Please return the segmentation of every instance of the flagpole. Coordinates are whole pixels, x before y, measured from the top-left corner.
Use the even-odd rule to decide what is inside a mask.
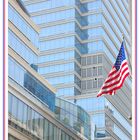
[[[128,48],[126,46],[125,37],[124,39],[124,34],[122,33],[123,40],[125,48],[128,58],[130,70],[130,76],[132,79],[132,71],[131,58],[130,59],[131,55],[129,53]]]
[[[124,45],[126,49],[125,48],[128,58],[128,59],[130,66],[129,64],[130,68],[130,77],[132,80],[132,69],[131,60],[130,56],[132,55],[129,55],[128,48],[127,49],[125,39],[123,34],[124,33],[122,33]],[[131,113],[128,117],[128,118],[131,122],[132,118],[132,114]]]

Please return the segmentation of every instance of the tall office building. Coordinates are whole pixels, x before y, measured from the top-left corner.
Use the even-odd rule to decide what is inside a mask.
[[[91,131],[90,126],[90,117],[88,113],[83,109],[75,104],[70,103],[65,100],[56,99],[55,94],[56,90],[39,74],[37,72],[38,68],[36,64],[37,64],[38,60],[39,50],[37,49],[39,36],[39,30],[38,26],[33,23],[29,17],[28,13],[22,4],[22,2],[18,0],[9,0],[8,7],[8,70],[8,139],[11,140],[89,140]]]
[[[128,140],[132,139],[131,120],[127,119],[131,114],[132,109],[131,106],[131,77],[127,78],[122,89],[118,91],[115,96],[108,96],[108,95],[96,98],[96,96],[107,75],[114,63],[122,41],[122,33],[124,35],[127,53],[127,57],[130,61],[131,53],[131,9],[130,0],[54,0],[23,0],[24,4],[32,19],[41,29],[39,35],[39,46],[40,54],[38,64],[38,72],[52,84],[57,90],[57,96],[68,99],[72,102],[76,103],[88,111],[91,117],[92,123],[96,124],[95,135],[96,139],[104,139],[108,140],[115,139]]]

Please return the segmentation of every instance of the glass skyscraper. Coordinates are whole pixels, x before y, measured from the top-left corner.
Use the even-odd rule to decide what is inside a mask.
[[[39,38],[39,51],[40,49],[38,64],[38,72],[52,84],[57,90],[56,96],[63,98],[70,99],[68,100],[75,103],[87,110],[91,117],[92,123],[95,124],[95,135],[96,139],[102,138],[107,140],[114,139],[128,140],[132,139],[131,120],[127,119],[130,114],[131,115],[132,108],[131,107],[132,100],[131,99],[132,94],[131,87],[131,77],[127,78],[122,89],[118,91],[115,96],[108,96],[108,95],[96,98],[96,96],[115,60],[122,42],[122,34],[124,35],[127,53],[127,60],[131,53],[131,7],[131,0],[58,0],[22,0],[33,21],[40,27]]]
[[[8,3],[8,140],[87,140],[91,140],[90,136],[91,134],[90,121],[90,117],[88,113],[82,108],[63,99],[64,100],[56,98],[55,94],[57,90],[46,81],[38,72],[38,59],[40,51],[37,49],[39,44],[39,27],[33,23],[33,22],[29,17],[29,15],[27,11],[24,7],[21,1],[9,0]]]

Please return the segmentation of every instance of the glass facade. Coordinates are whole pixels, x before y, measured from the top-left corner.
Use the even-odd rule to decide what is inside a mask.
[[[59,61],[64,60],[74,59],[74,53],[75,55],[74,51],[67,51],[65,52],[61,53],[63,52],[56,53],[45,55],[40,56],[39,59],[39,63],[49,62],[54,61],[56,61],[61,60]]]
[[[54,72],[55,73],[56,72],[60,72],[67,71],[65,72],[69,71],[73,71],[74,69],[74,63],[68,63],[64,64],[52,65],[45,67],[43,67],[39,68],[39,73],[42,74],[48,74]]]
[[[34,137],[35,140],[39,139],[44,140],[74,140],[74,139],[59,128],[54,124],[40,114],[29,106],[27,105],[26,104],[11,93],[9,93],[8,100],[9,103],[8,104],[9,119],[16,124],[16,127],[22,128],[22,131],[25,130]],[[10,135],[9,135],[8,139],[11,140],[18,140],[18,139]]]
[[[9,1],[8,9],[9,15],[9,21],[10,25],[8,31],[8,44],[9,48],[8,65],[8,75],[9,81],[8,88],[8,123],[9,129],[14,129],[15,133],[11,133],[11,130],[7,139],[12,140],[24,139],[17,136],[16,134],[20,133],[21,137],[29,137],[29,139],[38,140],[81,140],[86,138],[90,139],[91,132],[90,121],[90,117],[81,107],[61,99],[56,98],[55,94],[50,85],[47,86],[46,84],[37,73],[38,72],[46,77],[50,82],[53,85],[76,83],[76,85],[73,85],[64,89],[60,87],[58,93],[63,95],[66,93],[70,95],[79,95],[80,93],[81,83],[80,79],[81,73],[80,62],[81,60],[79,52],[76,52],[74,45],[75,35],[69,36],[68,35],[67,39],[61,40],[60,38],[56,39],[56,42],[48,40],[43,40],[44,38],[49,36],[53,36],[59,34],[70,33],[75,31],[76,26],[75,22],[70,22],[65,24],[47,27],[45,27],[40,31],[40,35],[34,28],[32,21],[28,21],[29,19],[24,14],[28,14],[21,3],[16,1]],[[51,16],[56,16],[56,18],[52,18],[50,17],[50,21],[58,20],[75,15],[75,9],[68,9],[66,14],[62,11],[63,17],[60,17],[58,13],[52,14]],[[39,55],[44,51],[51,50],[48,47],[47,42],[49,45],[51,41],[53,48],[51,49],[60,49],[58,54],[53,52],[48,55]],[[37,66],[38,62],[41,66],[41,64],[49,63],[60,60],[69,61],[68,63],[65,62],[61,64],[55,65],[52,64],[48,66],[46,65],[43,67]],[[70,74],[61,76],[51,77],[50,75],[49,79],[47,76],[53,72],[56,73],[65,71]],[[62,41],[61,45],[57,46],[57,45],[60,40]],[[69,1],[69,3],[74,4],[75,1]],[[41,18],[46,18],[46,15],[42,15]],[[69,49],[62,52],[61,49]],[[76,71],[76,74],[72,75],[72,72]],[[36,50],[42,47],[42,50]],[[76,62],[72,61],[76,58]],[[52,3],[52,6],[57,6]],[[32,67],[35,71],[29,68]],[[22,12],[26,12],[23,14],[22,16]],[[38,21],[38,18],[34,19]],[[65,33],[63,28],[65,27]],[[43,41],[39,42],[39,39]],[[47,115],[47,118],[43,117]],[[70,124],[67,124],[69,120]],[[42,23],[44,22],[42,19]]]
[[[104,109],[105,104],[104,106],[105,101],[103,100],[106,100],[102,97],[101,97],[97,99],[95,98],[85,98],[77,100],[77,104],[83,108],[87,111],[89,112],[101,110],[105,110]]]
[[[64,0],[61,0],[61,4],[60,2],[55,0],[50,0],[52,1],[45,1],[41,2],[38,4],[39,3],[35,3],[31,5],[29,5],[27,6],[27,10],[30,12],[34,12],[38,11],[47,10],[45,9],[49,10],[53,8],[56,8],[64,6],[75,5],[75,0],[66,0],[68,1]],[[78,1],[80,0],[76,0]]]
[[[106,127],[108,129],[112,129],[110,130],[115,132],[114,133],[122,139],[126,137],[127,137],[127,140],[130,139],[123,131],[124,129],[130,134],[132,133],[132,129],[131,125],[127,122],[127,119],[122,116],[119,112],[106,98],[102,97],[101,97],[97,99],[95,98],[85,98],[77,100],[77,104],[83,108],[91,114],[92,112],[96,112],[95,114],[91,115],[91,121],[93,121],[96,125],[97,128],[104,129]],[[96,136],[99,137],[100,137],[101,134],[101,137],[109,135],[105,130],[96,130]],[[117,130],[122,132],[121,133],[125,136],[119,136],[119,132],[118,134]],[[121,128],[120,129],[118,124],[121,124]],[[115,121],[113,121],[113,119],[114,117]],[[117,120],[117,124],[116,122]]]
[[[77,88],[73,87],[68,87],[66,88],[59,88],[57,92],[57,96],[60,97],[66,97],[71,96],[80,95],[81,93]]]
[[[75,37],[73,36],[69,36],[64,38],[59,38],[51,40],[46,40],[40,41],[39,46],[39,50],[42,51],[47,51],[55,49],[60,49],[74,47],[74,43]]]
[[[32,16],[32,20],[37,24],[40,24],[48,22],[54,22],[66,19],[73,18],[75,17],[75,9],[67,9],[69,10],[55,12],[53,13],[46,14],[33,17]]]
[[[15,52],[16,50],[16,53],[22,57],[25,61],[31,65],[32,64],[37,64],[38,58],[36,54],[28,47],[27,46],[24,42],[19,39],[19,37],[17,37],[9,28],[8,33],[8,46],[14,50]]]
[[[38,45],[38,34],[27,22],[18,12],[17,10],[16,12],[16,8],[15,10],[9,3],[8,8],[8,17],[9,21],[13,23],[25,36],[27,38],[32,42],[35,47],[39,46]]]
[[[40,82],[26,70],[19,64],[13,59],[9,56],[8,64],[9,66],[8,72],[8,76],[17,83],[24,88],[25,88],[29,91],[30,91],[31,94],[35,96],[40,100],[45,103],[49,106],[50,110],[54,111],[55,107],[55,94],[51,91],[45,86]]]
[[[86,137],[89,139],[90,139],[91,133],[90,118],[89,114],[81,108],[81,107],[69,102],[65,100],[60,98],[56,98],[56,106],[55,110],[56,118],[60,120],[62,122],[67,126],[72,128],[81,133]]]
[[[40,37],[44,37],[45,35],[45,37],[59,34],[68,33],[73,32],[75,29],[75,23],[74,22],[71,22],[67,23],[54,26],[48,27],[42,29],[39,35]],[[50,31],[51,29],[51,33]]]
[[[10,89],[9,88],[8,103],[8,109],[9,115],[8,122],[11,127],[26,135],[35,140],[74,140],[81,139],[81,137],[86,137],[90,138],[90,124],[89,115],[80,107],[75,104],[69,103],[63,100],[67,107],[68,108],[64,108],[64,106],[56,106],[55,102],[56,98],[54,93],[51,88],[46,86],[42,81],[35,76],[36,72],[38,72],[44,75],[52,73],[52,71],[57,73],[62,71],[66,71],[70,72],[76,70],[77,76],[72,74],[65,75],[54,78],[54,77],[48,79],[52,85],[58,84],[69,83],[67,84],[75,82],[78,87],[81,87],[80,80],[77,75],[79,75],[81,75],[81,70],[78,64],[81,61],[80,56],[74,49],[65,50],[64,52],[54,53],[47,55],[43,55],[39,57],[38,53],[44,51],[48,51],[48,44],[44,48],[41,46],[51,42],[43,41],[41,42],[45,44],[39,44],[39,36],[41,40],[44,37],[63,33],[63,25],[66,28],[65,33],[68,33],[75,30],[75,23],[73,22],[48,28],[43,28],[39,35],[34,29],[32,23],[25,18],[24,15],[21,15],[22,12],[16,9],[12,2],[9,2],[9,19],[10,25],[8,31],[8,45],[10,50],[8,58],[8,73]],[[32,102],[29,104],[27,104],[26,98],[30,98],[25,94],[25,99],[19,99],[21,97],[20,92],[16,93],[20,95],[16,95],[15,90],[10,90],[12,87],[11,83],[15,85],[19,90],[22,89],[23,95],[25,90],[29,94],[34,98],[28,100],[37,100],[41,104],[36,104],[36,106],[41,105],[41,107],[45,107],[49,108],[48,119],[43,116],[37,111],[40,108],[33,109]],[[56,49],[69,48],[75,45],[73,41],[74,36],[70,36],[59,46],[55,45]],[[60,94],[69,91],[69,94],[80,94],[80,91],[74,86],[70,87],[66,87],[65,92],[63,88],[59,90]],[[61,64],[42,67],[35,65],[38,63],[43,64],[49,62],[57,61],[62,60],[69,61],[69,63],[65,63]],[[62,125],[63,119],[62,121],[62,116],[71,121],[71,125],[67,126]],[[19,140],[16,137],[9,132],[8,140]],[[54,113],[58,113],[56,110],[59,109],[64,111],[59,111],[59,118],[55,117]],[[36,48],[31,47],[42,47],[44,49],[36,51]],[[21,6],[20,3],[15,2],[15,6]],[[69,10],[68,14],[75,11],[74,8],[73,10]],[[50,119],[49,113],[52,113],[53,118]],[[35,71],[30,70],[28,66],[31,66]],[[61,40],[56,40],[56,45]],[[78,62],[73,62],[75,57]],[[72,114],[74,109],[77,114]],[[23,61],[28,65],[23,65],[22,62]],[[54,15],[60,18],[57,13]],[[60,125],[55,124],[55,120]],[[78,131],[80,136],[76,135]],[[54,42],[52,42],[52,46],[54,46]],[[73,138],[74,134],[77,138]],[[48,31],[53,30],[53,33]],[[68,129],[65,132],[64,128]],[[69,17],[71,15],[66,15]],[[49,121],[52,119],[54,121]],[[71,41],[71,46],[69,46],[70,44]],[[69,44],[67,48],[67,44]],[[15,59],[19,59],[18,61]],[[21,37],[24,36],[24,38]],[[65,79],[65,81],[62,80]]]
[[[118,105],[114,105],[114,102],[118,102],[113,98],[107,101],[106,97],[95,98],[96,95],[103,83],[115,60],[122,41],[122,33],[124,34],[127,50],[131,54],[130,22],[129,11],[129,2],[125,0],[121,1],[117,0],[112,1],[92,0],[88,1],[84,0],[62,0],[61,3],[56,0],[52,0],[48,1],[36,2],[31,3],[31,1],[24,1],[24,3],[31,16],[32,20],[41,27],[40,36],[39,49],[41,53],[38,64],[39,68],[39,73],[43,75],[53,85],[58,89],[56,96],[59,96],[70,99],[71,102],[75,102],[86,110],[91,114],[91,122],[96,125],[96,132],[95,137],[99,138],[108,136],[113,137],[113,135],[121,139],[131,139],[132,131],[128,120],[125,118],[128,116],[119,110],[124,110],[127,114],[131,113],[130,102],[129,100],[121,100],[126,93],[131,95],[131,81],[128,77],[123,88],[116,96],[119,96],[120,102]],[[113,107],[113,116],[111,113],[107,117],[106,108],[106,103]],[[112,134],[107,133],[107,129],[112,129]],[[118,135],[120,130],[123,135],[122,136]],[[112,117],[117,121],[111,121]],[[120,106],[125,104],[124,109]],[[122,95],[118,94],[124,92]],[[120,120],[116,117],[119,116]],[[128,88],[129,90],[124,90]]]
[[[109,108],[112,112],[113,117],[127,130],[131,135],[132,131],[132,127],[131,126],[127,121],[119,112],[106,98],[105,101],[105,107],[108,108],[109,106]]]

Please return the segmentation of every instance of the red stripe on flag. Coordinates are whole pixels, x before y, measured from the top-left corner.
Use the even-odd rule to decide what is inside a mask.
[[[120,85],[123,80],[125,76],[126,75],[130,73],[128,72],[124,74],[120,82],[121,83],[119,83],[116,85],[114,85],[109,88],[104,89],[100,90],[103,92],[104,91],[109,91],[114,89],[115,87],[120,86]]]
[[[128,68],[126,68],[119,74],[119,76],[118,75],[112,79],[110,80],[109,81],[108,83],[105,83],[104,86],[102,87],[102,89],[108,88],[108,87],[110,87],[116,84],[118,84],[120,82],[122,76],[123,76],[124,73],[125,73],[127,70],[129,74]],[[113,82],[113,81],[115,81]],[[112,81],[112,82],[111,82]],[[110,83],[109,82],[110,82]]]
[[[108,82],[108,79],[111,77],[115,77],[113,76],[119,74],[123,67],[127,66],[128,67],[127,63],[128,62],[124,63],[120,66],[120,70],[118,72],[114,67],[114,69],[113,73],[108,75],[108,77],[105,82]]]
[[[122,71],[126,68],[128,68],[128,65],[126,65],[123,67],[118,71],[116,69],[116,73],[114,75],[110,76],[106,79],[105,83],[107,83],[113,80],[114,80],[114,79],[119,77],[120,73],[122,73]]]
[[[115,69],[114,65],[112,69],[113,71],[110,72],[108,76],[108,77],[114,75],[116,73],[116,69],[113,70],[114,67]],[[120,67],[121,70],[121,67],[124,67],[124,65],[127,65],[127,61],[125,59],[123,63]]]
[[[112,92],[117,90],[121,88],[124,82],[124,81],[129,74],[130,73],[127,73],[122,80],[121,84],[118,86],[117,86],[114,88],[108,91],[104,91],[100,90],[102,91],[98,93],[97,97],[98,97],[104,94],[108,94],[112,95]]]

